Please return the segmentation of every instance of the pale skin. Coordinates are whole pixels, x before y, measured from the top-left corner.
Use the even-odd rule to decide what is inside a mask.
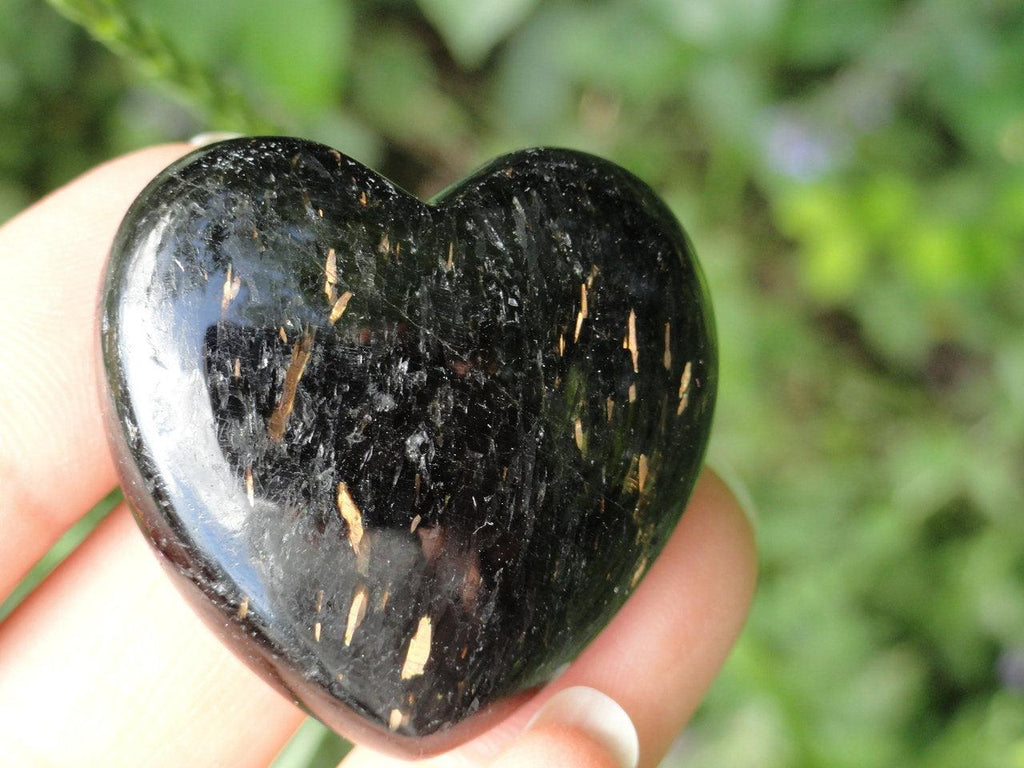
[[[123,505],[0,627],[0,739],[6,758],[19,765],[190,766],[267,766],[303,720],[300,710],[261,681],[217,641],[173,589]],[[190,147],[178,144],[151,148],[114,160],[67,185],[0,228],[0,504],[0,596],[6,596],[32,565],[82,515],[118,483],[98,407],[95,306],[102,268],[117,225],[133,198],[152,177]],[[522,733],[525,723],[549,695],[565,687],[586,684],[611,696],[629,712],[640,737],[640,766],[655,767],[699,703],[739,633],[754,590],[756,564],[751,526],[730,491],[713,473],[705,471],[687,511],[663,553],[621,612],[567,671],[502,724],[451,753],[418,764],[433,768],[565,766],[569,768],[605,768],[614,764],[600,745],[579,730],[553,726]],[[408,764],[359,747],[342,763],[345,768],[395,768]]]

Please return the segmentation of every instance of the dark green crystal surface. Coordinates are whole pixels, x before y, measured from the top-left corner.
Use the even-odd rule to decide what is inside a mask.
[[[499,158],[428,205],[333,149],[297,139],[257,138],[224,142],[195,152],[164,171],[134,203],[115,242],[103,297],[101,338],[109,395],[109,420],[125,490],[142,529],[201,614],[250,665],[329,725],[353,738],[415,754],[450,747],[501,714],[512,696],[542,682],[593,638],[636,587],[681,515],[702,463],[715,399],[717,358],[709,302],[691,247],[677,222],[645,184],[612,163],[568,150],[530,150]]]

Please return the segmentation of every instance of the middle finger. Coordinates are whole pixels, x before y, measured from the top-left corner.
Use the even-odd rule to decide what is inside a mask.
[[[3,625],[0,639],[0,744],[24,764],[130,766],[267,766],[301,722],[303,714],[224,648],[173,588],[122,505]]]

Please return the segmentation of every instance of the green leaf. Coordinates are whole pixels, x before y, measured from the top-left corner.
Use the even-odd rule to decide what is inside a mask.
[[[256,2],[238,2],[238,62],[251,93],[262,87],[283,107],[314,115],[337,101],[348,66],[351,47],[351,16],[347,3],[330,0],[291,0],[288,4],[271,0]]]
[[[460,151],[467,142],[467,121],[458,104],[438,86],[437,74],[421,41],[408,29],[395,26],[383,31],[362,36],[357,45],[363,62],[353,73],[353,97],[362,117],[371,123],[388,139],[418,154],[442,156]]]
[[[0,624],[7,619],[22,602],[82,543],[123,499],[122,491],[118,488],[111,492],[64,533],[61,537],[33,567],[14,589],[0,604]]]
[[[149,18],[135,15],[134,10],[118,0],[48,0],[53,8],[68,19],[84,28],[90,35],[147,77],[159,82],[205,114],[211,129],[252,131],[263,130],[264,121],[254,113],[249,103],[234,89],[223,82],[164,33],[165,29],[179,30],[182,24],[174,24],[179,18],[190,19],[189,14],[175,13],[163,29]]]
[[[828,237],[812,244],[801,252],[800,274],[802,283],[810,295],[821,302],[836,302],[850,297],[863,280],[867,270],[867,250],[863,241],[853,229],[840,227],[833,230]]]
[[[566,31],[574,26],[578,18],[571,10],[560,6],[546,6],[534,15],[519,33],[510,40],[503,53],[495,95],[504,120],[514,128],[521,128],[530,136],[563,121],[570,115],[575,93],[563,44],[566,37]]]
[[[850,297],[864,280],[868,266],[868,244],[861,229],[851,220],[850,203],[847,194],[838,188],[825,185],[811,185],[795,188],[778,203],[779,227],[800,243],[798,254],[801,283],[814,299],[824,302],[834,302]]]
[[[308,717],[273,761],[271,768],[335,768],[339,762],[351,749],[352,745],[329,730],[314,718]]]
[[[958,284],[965,266],[964,259],[965,250],[961,231],[953,225],[945,222],[920,222],[908,233],[905,252],[908,271],[915,283],[926,290],[941,292]]]
[[[842,61],[869,48],[895,20],[888,0],[801,0],[790,4],[786,27],[780,41],[787,58],[796,63],[813,66],[825,66]]]
[[[689,78],[690,50],[678,42],[659,20],[649,14],[639,14],[632,5],[612,4],[576,8],[572,26],[565,28],[559,46],[580,83],[641,103],[654,101],[686,90]]]
[[[537,0],[416,0],[422,11],[441,35],[454,58],[465,67],[472,68],[479,66],[490,51],[524,20],[537,3]]]
[[[182,51],[183,55],[242,83],[255,102],[274,108],[283,116],[280,122],[291,123],[337,102],[348,66],[351,47],[352,18],[348,3],[331,0],[297,0],[286,4],[268,0],[221,0],[189,6],[187,13],[183,13],[181,4],[173,0],[150,0],[145,9],[158,27]]]

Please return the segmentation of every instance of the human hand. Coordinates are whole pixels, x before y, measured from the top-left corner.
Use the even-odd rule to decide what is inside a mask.
[[[225,649],[172,588],[122,504],[0,627],[0,744],[13,765],[138,766],[267,766],[301,722],[304,715]],[[99,409],[95,314],[102,268],[117,226],[131,201],[152,177],[191,147],[167,144],[123,157],[86,174],[0,228],[0,470],[0,597],[7,595],[32,565],[81,516],[117,483]],[[717,477],[705,471],[684,517],[658,560],[619,614],[567,671],[503,723],[456,750],[421,764],[432,768],[553,766],[607,768],[619,765],[605,735],[568,721],[556,711],[524,733],[527,722],[554,693],[573,686],[587,686],[611,697],[627,712],[639,739],[641,766],[656,765],[701,699],[740,630],[754,589],[755,559],[750,526],[732,495]],[[359,747],[345,759],[344,768],[395,768],[408,764]],[[624,743],[635,737],[623,718],[614,737]]]

